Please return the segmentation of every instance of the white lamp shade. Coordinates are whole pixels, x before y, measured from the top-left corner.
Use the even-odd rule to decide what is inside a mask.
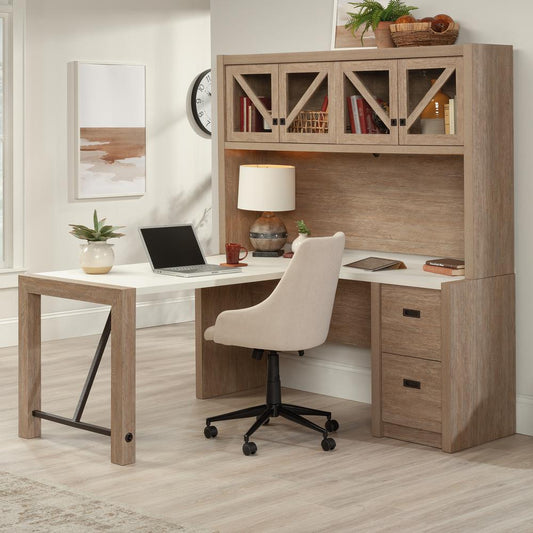
[[[255,211],[290,211],[295,209],[295,167],[286,165],[241,165],[239,174],[238,205],[239,209]]]

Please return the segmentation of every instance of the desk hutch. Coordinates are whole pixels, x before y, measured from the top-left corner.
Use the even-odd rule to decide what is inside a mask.
[[[296,167],[296,211],[282,215],[286,222],[303,218],[317,236],[341,230],[346,234],[347,248],[440,257],[465,258],[465,278],[442,283],[440,290],[340,279],[329,340],[372,348],[372,431],[375,436],[387,436],[425,444],[452,452],[515,433],[515,306],[514,287],[512,46],[470,44],[453,46],[229,56],[220,56],[217,63],[219,176],[221,250],[225,241],[249,243],[247,231],[257,214],[236,209],[239,164],[290,164]],[[201,333],[223,308],[249,305],[265,297],[275,282],[197,290],[197,396],[209,397],[262,384],[262,367],[238,351],[204,342]],[[422,134],[420,114],[439,89],[455,100],[456,125],[454,134]],[[351,131],[347,99],[359,94],[371,108],[375,121],[381,121],[381,134],[358,134]],[[327,101],[327,122],[316,128],[296,127],[306,112],[323,112]],[[243,105],[254,114],[254,125],[242,121]],[[289,241],[296,236],[294,225],[289,223]]]

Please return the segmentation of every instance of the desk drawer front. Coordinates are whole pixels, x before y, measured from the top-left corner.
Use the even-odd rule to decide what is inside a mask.
[[[384,352],[400,354],[440,361],[441,330],[440,291],[435,290],[387,285],[382,285],[382,348]]]
[[[441,429],[441,366],[439,362],[416,358],[382,353],[382,392],[383,396],[382,413],[382,418],[384,422],[440,433]]]

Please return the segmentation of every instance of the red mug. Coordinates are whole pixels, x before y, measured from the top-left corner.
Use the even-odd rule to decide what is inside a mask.
[[[226,251],[226,263],[230,265],[235,265],[246,258],[248,254],[247,249],[237,243],[226,243],[225,247]],[[245,252],[244,256],[240,257],[241,250]]]

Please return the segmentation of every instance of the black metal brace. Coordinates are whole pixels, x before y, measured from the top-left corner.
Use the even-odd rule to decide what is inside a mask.
[[[87,423],[81,422],[81,418],[85,407],[93,384],[108,340],[111,332],[111,311],[109,314],[101,336],[83,388],[76,408],[72,419],[39,410],[33,410],[32,415],[36,417],[52,421],[58,423],[104,435],[110,436],[112,431],[108,428]]]

